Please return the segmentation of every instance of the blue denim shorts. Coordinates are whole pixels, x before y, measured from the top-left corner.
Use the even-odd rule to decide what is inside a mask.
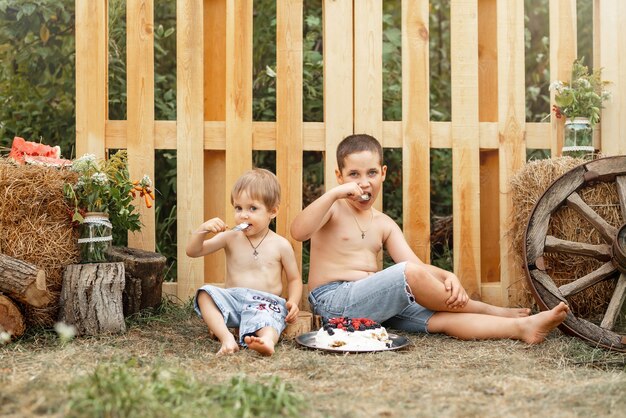
[[[253,335],[259,330],[268,326],[274,328],[280,336],[286,325],[285,320],[288,312],[286,308],[286,300],[273,294],[256,290],[244,288],[222,288],[210,285],[205,285],[199,289],[194,300],[194,308],[198,315],[202,316],[197,300],[199,292],[204,291],[209,294],[222,314],[227,327],[239,328],[239,343],[244,346],[246,345],[243,340],[246,335]]]
[[[324,317],[366,317],[382,324],[386,327],[407,331],[427,333],[428,321],[435,312],[429,310],[417,304],[406,281],[405,272],[406,263],[399,263],[358,281],[337,281],[320,286],[309,293],[309,301],[315,313]]]

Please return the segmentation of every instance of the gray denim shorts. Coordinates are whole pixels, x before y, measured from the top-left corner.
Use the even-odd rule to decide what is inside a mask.
[[[416,302],[406,281],[405,272],[406,263],[400,263],[357,281],[338,281],[329,283],[314,289],[309,295],[309,301],[315,313],[324,317],[366,317],[380,323],[387,327],[405,331],[427,333],[427,325],[434,312],[423,307]]]
[[[222,314],[227,327],[239,327],[239,343],[244,346],[246,345],[243,340],[245,336],[254,334],[259,330],[268,326],[274,328],[280,336],[286,325],[285,320],[287,315],[286,300],[273,294],[256,290],[244,288],[222,288],[210,285],[206,285],[197,290],[194,307],[198,315],[202,316],[197,300],[199,292],[204,291],[209,294]]]

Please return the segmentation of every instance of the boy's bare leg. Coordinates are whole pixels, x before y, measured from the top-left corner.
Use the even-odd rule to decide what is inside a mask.
[[[217,354],[218,355],[231,354],[239,350],[239,346],[232,333],[228,330],[222,314],[211,297],[207,292],[203,291],[198,294],[197,301],[204,321],[207,325],[210,331],[212,331],[219,340],[222,345]]]
[[[526,317],[530,314],[530,309],[526,308],[505,308],[492,305],[479,301],[471,300],[462,308],[452,308],[445,303],[450,296],[450,292],[446,290],[442,282],[426,270],[415,264],[411,263],[407,263],[405,271],[406,279],[417,302],[428,309],[436,312],[473,313],[513,318]]]
[[[428,331],[434,333],[442,333],[466,340],[500,339],[507,338],[521,340],[531,344],[541,343],[551,331],[564,321],[569,311],[569,307],[562,302],[552,309],[532,316],[516,318],[509,318],[482,314],[466,313],[436,312],[430,319],[428,325]]]
[[[264,327],[257,331],[257,335],[247,336],[244,337],[244,341],[248,346],[251,349],[258,352],[259,354],[267,356],[271,356],[275,351],[274,347],[278,340],[279,336],[277,332],[274,328],[270,327]]]

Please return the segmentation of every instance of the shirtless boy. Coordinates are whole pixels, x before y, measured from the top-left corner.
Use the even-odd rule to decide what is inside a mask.
[[[542,342],[550,331],[562,323],[570,309],[563,302],[551,310],[530,316],[529,309],[514,309],[498,307],[470,299],[455,274],[422,262],[410,248],[397,224],[388,216],[376,210],[372,206],[381,189],[388,168],[382,163],[382,148],[376,139],[368,135],[350,135],[338,145],[336,175],[339,185],[329,190],[300,213],[291,226],[291,236],[300,241],[311,239],[309,283],[310,293],[309,300],[316,313],[325,317],[368,317],[389,327],[412,332],[442,333],[462,339],[480,339],[513,338],[533,344]],[[396,264],[381,271],[377,268],[377,256],[384,246]]]
[[[276,342],[285,327],[285,322],[291,323],[296,320],[299,310],[298,305],[302,291],[302,283],[293,250],[289,242],[269,229],[270,221],[276,217],[280,201],[280,187],[274,174],[264,169],[254,169],[247,172],[238,179],[231,192],[231,199],[235,212],[235,221],[242,230],[232,230],[218,217],[205,222],[193,233],[185,251],[189,257],[201,257],[224,248],[226,255],[227,272],[224,289],[207,284],[198,290],[195,301],[195,309],[222,344],[217,355],[235,353],[241,344],[264,355],[273,355]],[[283,270],[286,274],[288,284],[288,300],[281,298]],[[239,345],[227,327],[239,327]],[[211,238],[205,239],[208,233],[214,234]]]

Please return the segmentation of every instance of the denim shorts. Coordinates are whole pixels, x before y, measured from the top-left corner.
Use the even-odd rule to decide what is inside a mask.
[[[244,337],[248,335],[253,335],[259,330],[268,326],[274,328],[280,336],[286,325],[285,320],[287,315],[286,300],[273,294],[256,290],[244,288],[222,288],[210,285],[205,285],[199,289],[194,300],[194,308],[198,315],[202,316],[197,300],[199,292],[204,291],[209,294],[222,314],[227,327],[239,328],[240,345],[245,346]]]
[[[358,281],[341,281],[331,282],[314,289],[309,295],[309,301],[315,313],[324,317],[366,317],[382,324],[386,327],[407,331],[427,333],[428,321],[435,312],[429,310],[417,304],[406,281],[405,272],[406,263],[399,263]]]

